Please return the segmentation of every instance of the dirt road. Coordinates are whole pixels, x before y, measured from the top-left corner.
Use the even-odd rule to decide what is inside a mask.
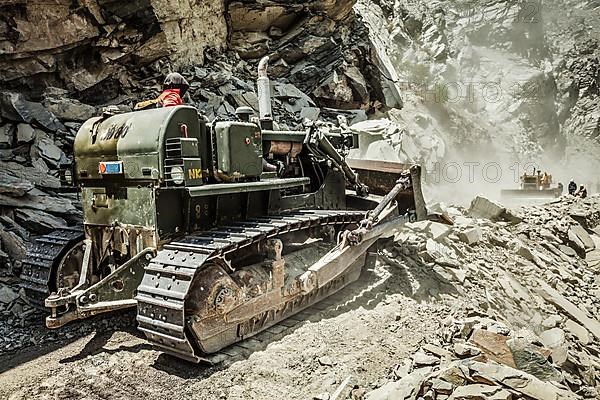
[[[283,337],[266,343],[259,349],[238,361],[217,366],[193,365],[161,354],[151,348],[134,328],[118,331],[97,329],[92,333],[74,337],[70,340],[23,349],[17,353],[0,355],[0,398],[5,399],[171,399],[309,399],[333,392],[349,375],[351,379],[344,392],[347,396],[353,388],[368,390],[377,386],[389,376],[390,368],[415,350],[420,342],[435,335],[442,321],[450,310],[443,300],[418,302],[411,297],[411,283],[406,272],[397,267],[379,266],[364,272],[360,280],[344,290],[336,298],[340,303],[317,312],[308,319],[285,332]],[[135,325],[133,312],[119,316],[120,326]]]

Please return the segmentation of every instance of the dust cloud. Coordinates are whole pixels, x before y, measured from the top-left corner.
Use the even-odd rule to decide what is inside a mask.
[[[501,191],[507,189],[519,189],[521,176],[525,173],[532,174],[535,169],[552,175],[552,189],[562,182],[563,194],[567,194],[567,187],[571,179],[587,188],[589,194],[598,193],[600,189],[600,176],[595,171],[600,171],[600,161],[597,156],[600,152],[600,145],[590,140],[582,144],[583,138],[575,138],[565,149],[563,154],[554,155],[548,152],[529,160],[524,158],[520,159],[515,153],[503,152],[493,148],[483,146],[467,151],[450,150],[443,161],[428,167],[424,174],[423,183],[425,199],[430,203],[442,203],[467,207],[475,196],[482,195],[508,205],[521,205],[546,203],[554,198],[546,196],[513,198],[501,195]]]

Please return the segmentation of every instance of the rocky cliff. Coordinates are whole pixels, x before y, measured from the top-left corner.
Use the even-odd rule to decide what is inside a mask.
[[[372,33],[379,37],[379,46],[386,49],[390,56],[408,106],[403,111],[409,120],[413,114],[426,115],[423,125],[435,129],[454,150],[468,154],[477,149],[484,148],[504,152],[511,158],[531,159],[549,151],[559,151],[563,138],[555,106],[556,92],[555,77],[550,64],[541,3],[506,0],[479,2],[442,2],[434,0],[420,2],[379,0],[358,2],[358,11],[364,14]]]
[[[597,163],[596,144],[600,120],[599,84],[597,2],[572,2],[569,13],[562,13],[562,3],[508,0],[477,2],[427,0],[422,2],[381,0],[276,1],[254,0],[234,1],[102,0],[56,1],[52,2],[9,0],[0,4],[0,157],[2,161],[0,203],[5,233],[2,248],[16,261],[28,237],[27,227],[35,234],[77,218],[75,196],[64,195],[56,201],[58,164],[69,160],[73,139],[82,121],[98,113],[104,105],[119,105],[124,112],[140,99],[157,96],[163,76],[174,69],[183,73],[192,83],[186,101],[200,109],[210,118],[231,116],[237,106],[258,107],[254,80],[257,61],[264,55],[270,55],[275,115],[283,128],[300,126],[304,118],[337,120],[336,115],[343,114],[366,146],[357,154],[424,164],[436,186],[440,182],[439,163],[457,161],[502,161],[503,168],[514,162],[553,162],[553,175],[563,180],[576,172],[580,176]],[[482,186],[463,185],[461,192],[480,191]]]
[[[54,86],[67,89],[73,96],[92,104],[131,103],[127,98],[150,86],[168,70],[204,66],[210,69],[217,63],[214,58],[206,59],[207,53],[218,54],[230,49],[222,64],[210,71],[211,75],[234,70],[236,76],[243,79],[254,72],[245,66],[268,54],[272,56],[274,76],[297,86],[300,90],[327,105],[346,108],[368,107],[371,100],[381,100],[386,84],[380,82],[381,72],[373,64],[373,48],[369,45],[366,27],[353,11],[354,0],[333,0],[322,2],[257,1],[226,2],[222,0],[192,1],[135,0],[128,2],[97,0],[58,1],[51,5],[41,1],[7,1],[1,6],[0,29],[0,88],[11,89],[39,98],[47,87]],[[213,90],[215,84],[231,81],[231,75],[221,82],[207,82],[204,71],[188,70],[197,87]],[[394,108],[402,103],[398,91],[388,98],[387,105]],[[239,86],[246,91],[253,91],[250,87]],[[288,93],[286,97],[295,97],[296,93]]]

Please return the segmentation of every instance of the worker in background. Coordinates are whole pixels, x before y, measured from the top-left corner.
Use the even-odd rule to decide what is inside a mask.
[[[574,181],[574,179],[571,179],[568,186],[568,193],[571,195],[575,195],[575,194],[577,190],[577,185]]]
[[[575,195],[577,197],[579,197],[583,199],[587,197],[587,189],[583,186],[585,185],[581,185],[579,188],[579,189]]]
[[[541,182],[540,182],[543,189],[545,189],[549,187],[549,175],[546,173],[548,172],[544,172],[541,179]]]
[[[168,107],[182,105],[183,103],[183,97],[189,88],[189,84],[185,78],[179,73],[171,73],[167,75],[163,84],[163,92],[155,99],[140,102],[135,105],[134,110],[141,110],[153,108]]]

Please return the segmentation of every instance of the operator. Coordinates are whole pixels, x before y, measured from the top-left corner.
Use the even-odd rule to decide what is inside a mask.
[[[574,181],[574,179],[571,179],[568,186],[568,191],[569,195],[573,195],[574,196],[577,190],[577,185]]]
[[[163,85],[163,92],[155,99],[140,102],[135,105],[134,110],[141,110],[153,108],[168,107],[175,106],[184,104],[182,98],[189,88],[189,84],[185,78],[180,74],[175,72],[176,73],[169,73],[165,79]]]

